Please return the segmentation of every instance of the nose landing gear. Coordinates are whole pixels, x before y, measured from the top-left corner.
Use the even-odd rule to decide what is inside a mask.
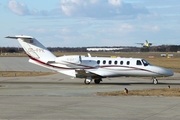
[[[158,81],[155,76],[153,79],[152,77],[153,83],[154,84],[158,84]]]

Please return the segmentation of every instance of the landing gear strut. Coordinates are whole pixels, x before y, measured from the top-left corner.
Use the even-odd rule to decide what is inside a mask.
[[[153,79],[153,83],[156,84],[158,84],[158,80],[154,77]]]

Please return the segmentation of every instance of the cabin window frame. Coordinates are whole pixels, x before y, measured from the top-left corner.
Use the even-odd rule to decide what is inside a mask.
[[[100,64],[100,60],[97,60],[97,64]]]
[[[110,60],[108,62],[110,66],[112,64],[112,60]]]
[[[122,61],[120,61],[120,65],[123,65],[124,62]]]

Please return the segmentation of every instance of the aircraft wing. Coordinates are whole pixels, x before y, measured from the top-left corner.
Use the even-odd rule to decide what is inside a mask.
[[[144,45],[144,43],[135,43],[137,44]]]
[[[81,70],[75,70],[76,74],[76,77],[81,78],[85,78],[89,76],[91,76],[93,78],[103,78],[103,76],[101,76],[95,73],[89,71]]]

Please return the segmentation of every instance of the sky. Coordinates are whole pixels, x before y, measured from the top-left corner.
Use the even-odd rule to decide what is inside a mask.
[[[6,39],[5,36],[26,35],[34,37],[47,47],[78,47],[101,46],[140,46],[134,43],[142,43],[147,40],[155,45],[180,45],[180,0],[45,0],[0,0],[0,13],[1,17],[0,22],[0,47],[19,47],[20,45],[16,40]]]

